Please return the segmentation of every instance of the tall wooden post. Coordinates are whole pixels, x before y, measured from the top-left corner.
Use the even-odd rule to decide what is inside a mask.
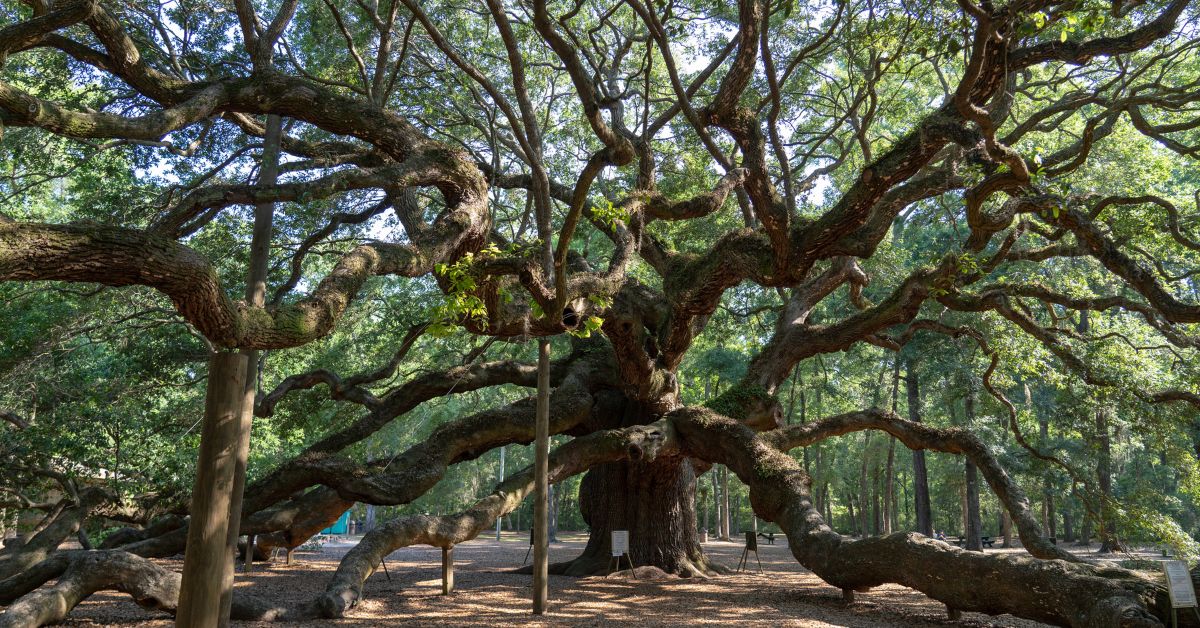
[[[442,547],[442,578],[443,582],[442,595],[448,595],[453,592],[454,584],[453,547]]]
[[[226,565],[232,566],[232,555],[228,548],[229,512],[233,490],[247,359],[242,353],[222,352],[211,357],[209,364],[209,377],[196,477],[192,498],[180,598],[176,616],[176,626],[183,628],[213,628],[218,626]]]
[[[497,486],[505,480],[505,446],[500,446],[500,458],[499,477],[497,482]],[[501,528],[503,517],[501,516],[496,518],[496,539],[498,543],[501,539]]]
[[[257,387],[260,355],[257,350],[243,351],[247,361],[235,467],[234,488],[229,510],[228,544],[231,552],[236,552],[240,529],[244,488],[253,418],[253,411]],[[245,293],[246,303],[254,307],[266,306],[266,284],[273,227],[274,203],[259,203],[255,207],[250,256]],[[273,186],[277,182],[279,155],[283,122],[279,115],[267,115],[263,152],[260,162],[259,185]],[[235,564],[231,561],[223,572],[223,591],[219,626],[228,626],[231,606]],[[245,570],[249,571],[253,561],[252,537],[248,540]]]
[[[535,418],[535,484],[534,529],[535,533],[533,573],[533,614],[538,615],[545,614],[548,593],[548,480],[547,476],[549,440],[549,378],[550,344],[548,339],[543,338],[539,340],[538,373],[538,385]]]

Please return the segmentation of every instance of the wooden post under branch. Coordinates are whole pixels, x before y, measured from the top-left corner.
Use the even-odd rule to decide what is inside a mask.
[[[246,554],[243,563],[243,571],[248,573],[251,569],[256,549],[256,535],[251,534],[247,535],[246,548]]]
[[[503,483],[505,476],[505,446],[500,446],[500,457],[499,478],[496,485]],[[496,517],[496,538],[497,542],[501,541],[501,528],[503,516]]]
[[[542,337],[538,342],[539,351],[538,362],[538,384],[535,417],[535,481],[534,530],[535,539],[533,553],[533,614],[538,615],[545,614],[548,595],[548,481],[547,477],[549,440],[549,378],[550,344],[548,339]]]
[[[227,545],[231,552],[236,552],[242,514],[242,506],[260,362],[260,352],[246,349],[243,353],[247,362],[235,463],[233,493],[230,501]],[[264,307],[266,303],[266,292],[275,205],[271,202],[256,204],[245,292],[246,304],[255,307]],[[263,151],[261,158],[258,185],[273,186],[277,180],[283,121],[279,115],[267,115]],[[231,558],[224,571],[223,596],[220,603],[219,625],[223,628],[229,625],[234,575],[234,566]],[[248,541],[244,570],[249,572],[253,561],[253,536]]]
[[[448,595],[453,592],[454,584],[453,547],[442,547],[442,595]]]
[[[233,558],[227,547],[230,502],[233,490],[246,369],[245,355],[235,352],[219,352],[210,359],[207,392],[195,482],[193,490],[182,581],[175,625],[181,628],[214,628],[218,623],[225,584],[224,571]]]

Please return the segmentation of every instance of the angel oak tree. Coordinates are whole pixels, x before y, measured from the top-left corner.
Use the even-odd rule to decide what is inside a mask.
[[[1148,333],[1183,351],[1196,348],[1200,306],[1180,296],[1200,244],[1185,231],[1191,217],[1172,193],[1111,194],[1092,170],[1115,167],[1119,144],[1143,142],[1185,166],[1195,157],[1196,8],[1187,0],[1134,2],[763,2],[489,2],[474,11],[444,2],[282,2],[281,7],[191,0],[167,6],[87,0],[4,0],[0,36],[0,119],[8,142],[59,141],[90,158],[114,150],[140,156],[146,189],[128,191],[140,205],[119,216],[93,216],[62,194],[51,212],[10,197],[0,214],[0,279],[153,287],[216,353],[296,348],[333,333],[373,277],[402,277],[436,284],[445,298],[430,326],[415,326],[383,368],[345,378],[325,370],[292,375],[254,402],[254,414],[267,417],[290,392],[325,385],[332,398],[361,405],[364,414],[246,486],[239,528],[258,537],[258,551],[298,546],[354,503],[405,505],[431,489],[451,465],[535,436],[532,398],[449,421],[407,451],[365,462],[342,453],[430,399],[503,385],[536,386],[535,366],[517,361],[476,362],[420,375],[377,397],[371,386],[389,379],[421,333],[455,331],[512,342],[570,333],[582,337],[551,366],[550,432],[574,437],[549,457],[551,482],[584,472],[579,505],[593,535],[583,555],[552,570],[577,576],[605,569],[610,529],[630,529],[632,561],[690,577],[715,574],[696,539],[695,475],[723,463],[747,485],[756,515],[783,528],[795,559],[848,594],[890,581],[912,587],[958,610],[1011,614],[1071,626],[1155,626],[1167,616],[1165,590],[1127,571],[1091,567],[1046,541],[1026,494],[979,438],[966,430],[930,427],[872,408],[785,427],[777,390],[803,360],[868,343],[897,351],[921,332],[969,338],[991,358],[982,380],[1028,453],[1075,472],[1069,463],[1035,448],[1021,435],[1016,410],[992,376],[1002,356],[989,329],[1018,330],[1040,343],[1076,378],[1100,389],[1122,384],[1079,354],[1090,337],[1060,326],[1064,313],[1120,311],[1140,317]],[[1005,507],[1032,559],[970,553],[908,532],[850,542],[833,531],[810,501],[808,477],[787,451],[862,429],[885,431],[910,448],[965,455]],[[178,578],[150,561],[200,541],[176,506],[125,511],[119,500],[71,489],[32,538],[0,550],[0,626],[33,626],[59,620],[91,591],[118,587],[149,606],[180,609]],[[449,547],[474,537],[517,506],[534,484],[527,468],[460,515],[405,517],[376,528],[345,559],[321,598],[295,608],[234,595],[234,618],[339,617],[360,598],[362,583],[386,553],[414,542]],[[680,400],[680,366],[718,308],[746,286],[773,299],[774,328],[739,380],[698,408]],[[908,275],[888,278],[882,256],[894,224],[917,209],[938,207],[951,218],[957,233]],[[258,205],[267,229],[255,229],[257,259],[231,275],[227,256],[238,206]],[[1091,262],[1108,278],[1108,293],[1039,284],[1036,271],[1079,260]],[[93,550],[55,551],[88,517],[140,523]],[[336,238],[350,225],[378,224],[390,216],[403,228],[396,240]],[[1144,402],[1200,405],[1197,394],[1183,386],[1135,391]],[[1132,207],[1159,217],[1150,232],[1126,236],[1116,210]],[[279,176],[253,174],[255,151],[279,142]],[[228,389],[209,409],[243,407],[244,375]],[[246,268],[252,269],[245,301],[230,297]],[[271,207],[291,231],[271,237]],[[6,411],[7,430],[19,432],[28,421]],[[156,168],[175,172],[168,185],[149,177]]]

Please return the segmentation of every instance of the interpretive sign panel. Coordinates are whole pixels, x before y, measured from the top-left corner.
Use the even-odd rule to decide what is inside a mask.
[[[1168,587],[1173,608],[1192,608],[1197,607],[1197,598],[1190,574],[1185,563],[1181,561],[1163,561],[1163,568],[1166,575]]]
[[[626,530],[615,530],[611,532],[612,544],[612,555],[618,557],[628,553],[629,541],[629,532]]]

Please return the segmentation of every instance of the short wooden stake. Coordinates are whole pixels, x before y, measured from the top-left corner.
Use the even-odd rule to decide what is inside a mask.
[[[252,534],[247,536],[246,551],[245,558],[243,564],[243,572],[250,572],[254,560],[256,540],[256,536]]]
[[[291,567],[294,563],[294,548],[288,548],[286,555],[286,565]]]
[[[947,609],[948,619],[956,621],[961,620],[962,616],[962,612],[958,609],[951,607],[947,605]]]
[[[842,599],[843,603],[848,605],[854,603],[855,599],[855,592],[851,589],[842,589]]]
[[[448,595],[453,591],[454,587],[453,547],[442,547],[442,578],[443,582],[442,595]]]

